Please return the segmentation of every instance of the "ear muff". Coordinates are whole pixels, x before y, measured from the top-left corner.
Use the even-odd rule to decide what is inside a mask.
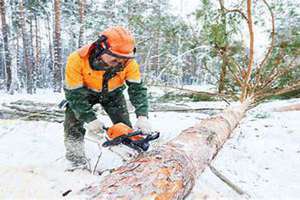
[[[108,38],[104,35],[100,35],[98,39],[96,40],[95,44],[96,48],[93,49],[91,53],[89,58],[90,66],[91,66],[93,70],[108,70],[110,67],[105,62],[100,59],[98,58],[105,53],[115,57],[120,58],[129,59],[125,56],[118,55],[113,53],[109,50],[110,46],[108,42]],[[136,49],[134,46],[133,52],[135,55]]]
[[[105,53],[107,48],[109,48],[109,45],[107,41],[107,37],[103,35],[100,35],[98,39],[97,39],[95,43],[95,47],[92,51],[89,57],[89,62],[92,69],[95,70],[99,71],[100,70],[108,70],[110,67],[104,62],[100,59],[98,58]]]
[[[100,35],[97,41],[96,40],[97,46],[97,48],[101,49],[103,48],[108,50],[110,47],[110,46],[107,40],[109,39],[104,35]]]

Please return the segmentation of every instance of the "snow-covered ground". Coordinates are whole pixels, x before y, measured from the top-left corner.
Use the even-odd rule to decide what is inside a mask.
[[[212,164],[220,172],[254,199],[298,199],[300,195],[300,129],[299,124],[300,112],[273,112],[272,109],[276,107],[300,102],[300,98],[286,101],[275,101],[263,104],[248,112],[246,117],[235,131],[233,136],[224,146]],[[0,120],[0,199],[54,199],[65,198],[61,195],[68,190],[72,190],[66,197],[73,199],[82,198],[76,194],[80,189],[96,182],[100,182],[103,177],[107,172],[100,176],[81,171],[65,172],[66,162],[64,158],[63,133],[63,126],[59,123],[51,123],[42,121]],[[184,129],[191,126],[196,122],[209,116],[205,114],[197,113],[153,112],[149,114],[154,129],[161,132],[160,144],[165,142],[176,136]],[[239,199],[243,198],[234,191],[213,174],[208,167],[197,181],[193,191],[188,199],[208,198],[213,199]],[[120,156],[104,148],[100,149],[96,143],[86,140],[86,152],[91,161],[91,169],[95,166],[98,156],[102,152],[97,170],[103,170],[113,168],[123,164]],[[20,99],[33,99],[38,101],[57,102],[62,99],[62,95],[55,95],[44,93],[37,96],[15,95],[1,95],[0,103]],[[106,122],[110,123],[107,116],[102,116]],[[131,121],[135,121],[134,114]],[[159,144],[153,144],[153,148]],[[198,104],[189,104],[195,106]]]
[[[227,141],[213,162],[212,165],[226,177],[245,192],[253,199],[300,199],[300,128],[299,124],[300,120],[300,111],[284,112],[273,112],[273,109],[279,107],[296,103],[300,103],[300,99],[292,99],[287,101],[275,101],[262,104],[254,109],[250,110],[239,126],[234,132],[232,138]],[[241,197],[212,173],[210,169],[206,169],[198,180],[190,199],[197,199],[197,197],[203,197],[207,196],[213,199],[240,199]]]

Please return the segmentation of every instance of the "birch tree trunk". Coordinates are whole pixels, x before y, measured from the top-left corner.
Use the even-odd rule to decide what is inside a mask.
[[[0,0],[0,7],[1,21],[2,29],[1,27],[2,32],[4,47],[5,62],[6,80],[6,90],[9,91],[11,86],[12,81],[11,62],[11,57],[8,43],[8,39],[9,31],[8,26],[6,22],[6,15],[5,0]]]
[[[80,193],[87,195],[87,198],[106,199],[120,199],[124,200],[141,199],[154,199],[158,200],[175,199],[183,199],[189,194],[193,187],[197,178],[214,158],[226,140],[230,137],[231,133],[243,117],[247,109],[253,101],[247,98],[242,104],[236,105],[229,108],[220,114],[204,120],[185,130],[178,136],[174,139],[156,149],[141,155],[137,158],[115,170],[114,172],[103,179],[100,185],[94,186],[90,186],[81,190]]]
[[[60,0],[54,0],[54,4],[55,20],[54,40],[54,92],[61,92],[62,86],[62,65],[61,44],[61,4]]]

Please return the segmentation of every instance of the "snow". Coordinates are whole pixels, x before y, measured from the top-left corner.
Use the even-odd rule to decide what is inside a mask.
[[[227,141],[212,164],[216,168],[226,177],[241,188],[254,199],[298,199],[300,194],[300,176],[299,172],[300,164],[300,129],[299,125],[300,111],[286,112],[272,112],[273,109],[279,106],[283,106],[293,104],[300,101],[300,99],[293,99],[288,101],[276,101],[263,104],[254,109],[249,111],[240,125],[234,132],[232,138]],[[214,192],[208,192],[208,196],[212,193],[220,198],[230,198],[239,199],[241,197],[222,182],[207,168],[198,180],[192,196],[194,197],[199,193],[207,193],[205,188],[208,188]]]
[[[7,94],[2,91],[0,91],[0,96],[1,96],[0,100],[0,104],[5,103],[12,102],[10,101],[25,100],[30,100],[38,102],[51,103],[57,103],[57,104],[62,100],[64,99],[64,94],[62,93],[53,93],[52,90],[48,89],[45,89],[41,90],[37,90],[36,94],[32,94],[32,95],[24,93],[17,93],[13,95],[11,95]]]
[[[291,100],[267,102],[249,111],[242,122],[221,150],[212,164],[215,168],[254,199],[296,199],[300,194],[300,175],[297,171],[300,167],[300,129],[298,124],[300,117],[300,112],[272,112],[273,108],[292,104],[300,101],[300,99],[291,99]],[[66,197],[72,199],[81,199],[77,192],[82,188],[94,183],[100,182],[104,175],[93,175],[86,171],[64,172],[68,162],[64,159],[63,130],[63,125],[59,123],[53,123],[41,121],[0,120],[0,199],[58,199],[63,198],[62,194],[68,190],[72,190]],[[175,137],[183,130],[191,126],[198,121],[210,116],[202,113],[152,112],[150,118],[154,129],[161,132],[161,137],[158,143],[152,144],[152,148]],[[244,199],[218,178],[207,168],[197,181],[195,186],[188,199],[206,198],[211,199]],[[97,170],[104,170],[120,166],[123,162],[119,155],[107,149],[99,148],[96,143],[86,139],[86,152],[93,170],[100,152],[102,152]],[[47,92],[36,95],[1,95],[0,103],[15,100],[22,99],[56,103],[62,99],[64,95]],[[202,107],[204,102],[194,103],[186,103],[192,107]],[[106,123],[111,124],[107,116],[100,116]],[[131,117],[133,124],[136,120],[133,113]],[[217,106],[216,102],[211,102],[212,106]],[[123,146],[121,148],[119,152],[124,152]],[[209,101],[204,104],[209,105]],[[118,151],[117,147],[114,151]]]

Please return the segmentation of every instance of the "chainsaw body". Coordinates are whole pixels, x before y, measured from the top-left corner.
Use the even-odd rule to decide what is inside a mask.
[[[154,132],[150,134],[143,133],[142,131],[138,130],[136,131],[129,127],[123,123],[118,123],[109,128],[103,127],[106,131],[108,136],[107,141],[106,141],[101,145],[104,147],[114,146],[116,145],[123,144],[139,152],[147,151],[148,150],[150,145],[149,142],[158,138],[159,136],[159,132]]]

